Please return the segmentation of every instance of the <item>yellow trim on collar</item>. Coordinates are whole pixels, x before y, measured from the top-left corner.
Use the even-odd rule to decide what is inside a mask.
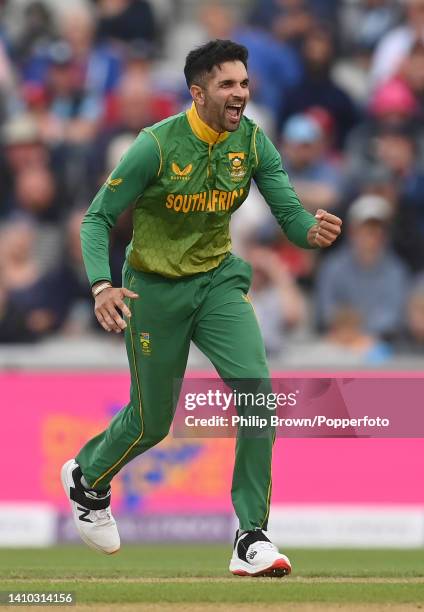
[[[225,131],[220,133],[216,131],[206,124],[199,116],[196,108],[194,102],[193,102],[192,106],[186,113],[188,121],[193,132],[199,139],[211,145],[213,145],[223,141],[229,136],[229,132]]]

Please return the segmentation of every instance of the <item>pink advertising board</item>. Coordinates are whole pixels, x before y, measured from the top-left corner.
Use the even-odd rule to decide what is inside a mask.
[[[114,414],[128,401],[129,375],[120,372],[90,373],[45,372],[21,373],[0,373],[1,422],[0,449],[1,480],[0,501],[42,501],[51,503],[61,511],[67,508],[59,480],[60,467],[64,461],[75,455],[85,441],[103,429]],[[275,442],[274,462],[273,503],[424,504],[424,488],[420,485],[424,467],[424,439],[415,438],[359,439],[280,438]],[[130,463],[114,480],[114,498],[117,509],[151,513],[203,513],[231,511],[230,489],[235,440],[227,438],[175,438],[171,436],[157,447]]]

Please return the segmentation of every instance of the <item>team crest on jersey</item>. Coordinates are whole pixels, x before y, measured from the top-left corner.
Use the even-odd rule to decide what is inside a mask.
[[[189,180],[190,176],[191,171],[192,173],[193,166],[191,163],[186,166],[182,169],[179,167],[177,163],[173,162],[171,165],[171,167],[173,174],[171,177],[172,180]]]
[[[150,335],[148,332],[141,332],[140,335],[140,341],[142,352],[145,355],[149,355],[151,354],[151,350]]]
[[[231,178],[235,181],[238,181],[243,179],[247,171],[245,160],[245,152],[237,152],[228,154],[229,162],[229,169]]]

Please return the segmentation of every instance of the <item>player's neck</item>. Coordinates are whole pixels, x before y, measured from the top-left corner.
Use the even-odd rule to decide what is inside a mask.
[[[214,122],[208,114],[203,106],[198,106],[194,103],[195,108],[199,118],[205,125],[217,135],[218,135],[226,130],[220,128],[220,126]]]
[[[224,140],[228,137],[229,133],[228,131],[219,132],[209,125],[201,115],[201,111],[193,103],[191,107],[187,112],[187,116],[191,129],[198,138],[209,144],[215,144]]]

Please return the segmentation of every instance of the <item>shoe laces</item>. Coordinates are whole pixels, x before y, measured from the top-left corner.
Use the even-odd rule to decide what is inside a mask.
[[[91,511],[92,519],[97,525],[102,525],[106,523],[111,520],[111,514],[109,509],[104,509],[100,510],[97,510]]]
[[[111,515],[110,506],[106,508],[99,510],[90,510],[90,517],[96,524],[101,526],[111,520]],[[93,491],[86,490],[85,493],[86,496],[92,499],[98,499],[106,496],[100,495]]]

